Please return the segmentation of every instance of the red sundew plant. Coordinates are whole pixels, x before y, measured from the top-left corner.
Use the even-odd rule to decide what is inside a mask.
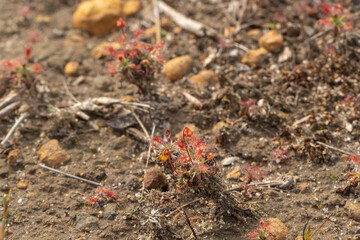
[[[43,72],[43,67],[38,63],[33,63],[31,58],[32,48],[30,47],[25,47],[24,55],[24,59],[8,60],[3,61],[1,67],[0,65],[0,70],[5,73],[5,75],[9,76],[13,85],[20,88],[24,85],[29,89],[33,87],[36,79],[35,76]]]
[[[275,162],[279,164],[283,163],[287,160],[289,159],[288,153],[288,149],[283,149],[279,147],[278,149],[277,147],[277,149],[273,151],[274,157]]]
[[[268,229],[271,224],[271,223],[266,221],[262,219],[259,222],[259,227],[255,230],[249,233],[249,237],[248,240],[270,240],[274,239],[271,235],[271,233],[269,233]]]
[[[343,5],[339,4],[333,6],[329,6],[327,3],[323,3],[322,6],[322,10],[326,17],[318,21],[319,24],[325,26],[325,27],[330,26],[335,30],[335,31],[340,32],[343,30],[351,30],[352,28],[352,23],[346,19],[351,18],[352,14],[345,14],[344,12]]]
[[[257,166],[251,169],[247,168],[243,168],[244,171],[246,175],[246,184],[250,184],[252,182],[256,180],[260,180],[261,181],[263,180],[263,176],[267,174],[267,171],[263,170]]]
[[[116,194],[113,190],[108,189],[104,187],[100,187],[95,190],[95,194],[91,196],[86,200],[86,204],[87,204],[93,207],[101,207],[110,202],[117,202],[118,200],[118,198]]]
[[[121,38],[116,41],[123,46],[119,51],[112,48],[108,48],[110,55],[115,59],[107,64],[110,75],[115,76],[120,76],[121,80],[125,79],[137,85],[143,93],[150,84],[149,82],[162,65],[164,61],[163,57],[159,53],[163,45],[159,44],[153,45],[142,42],[138,39],[143,31],[139,30],[130,38],[128,38],[124,30],[126,26],[126,22],[121,18],[117,22],[117,26],[121,32]]]
[[[181,183],[187,186],[202,187],[202,181],[206,179],[206,176],[215,175],[217,171],[214,160],[213,149],[201,139],[193,134],[193,131],[186,127],[184,127],[182,136],[174,141],[170,140],[170,131],[166,129],[164,139],[157,138],[153,138],[153,141],[161,146],[152,148],[160,151],[159,159],[164,163],[168,161],[175,175],[179,177],[178,186],[181,187]]]
[[[263,176],[267,174],[268,172],[256,166],[257,167],[255,167],[251,169],[247,168],[243,168],[243,170],[246,176],[245,175],[246,180],[245,183],[240,185],[243,189],[242,195],[245,197],[246,197],[249,195],[249,191],[252,190],[252,187],[249,187],[249,184],[254,181],[258,180],[261,181],[263,180]]]

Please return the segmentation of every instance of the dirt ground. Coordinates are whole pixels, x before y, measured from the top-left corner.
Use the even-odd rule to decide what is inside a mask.
[[[45,68],[38,78],[45,90],[38,99],[24,94],[22,100],[32,106],[30,115],[20,126],[9,143],[0,146],[0,191],[3,196],[12,188],[12,200],[9,207],[6,239],[195,239],[186,219],[176,208],[182,205],[199,239],[248,239],[248,233],[256,229],[260,219],[279,218],[289,230],[286,240],[301,236],[307,220],[314,230],[329,216],[329,220],[314,239],[360,239],[360,225],[344,206],[360,197],[357,187],[349,187],[347,172],[356,171],[356,167],[341,152],[324,147],[320,142],[354,154],[359,152],[360,123],[359,74],[360,46],[358,22],[360,5],[358,1],[339,1],[352,16],[353,29],[336,34],[316,23],[323,16],[319,7],[322,1],[249,0],[238,33],[225,38],[224,31],[236,26],[239,21],[233,14],[231,5],[242,1],[201,0],[165,1],[170,5],[188,17],[201,22],[217,30],[220,35],[218,39],[209,36],[199,37],[184,29],[178,31],[176,24],[172,22],[170,28],[162,29],[163,57],[168,60],[178,56],[190,55],[193,61],[190,73],[174,83],[157,73],[152,81],[151,92],[145,95],[134,85],[124,80],[119,88],[119,79],[109,75],[105,60],[92,58],[91,51],[100,42],[117,39],[119,31],[95,37],[72,27],[72,15],[80,1],[26,1],[0,0],[0,60],[21,58],[32,33],[37,30],[39,34],[38,41],[32,45],[32,57]],[[237,219],[229,212],[224,211],[217,199],[197,190],[179,193],[176,188],[176,180],[171,171],[165,171],[169,185],[161,190],[141,190],[146,168],[146,157],[149,146],[141,127],[131,114],[124,115],[122,109],[107,108],[107,112],[96,113],[86,112],[90,117],[88,122],[67,111],[75,103],[71,94],[80,102],[96,97],[127,98],[134,102],[149,104],[153,109],[139,109],[135,111],[149,132],[155,126],[155,135],[161,136],[167,128],[174,134],[180,132],[185,124],[194,128],[215,150],[219,178],[226,188],[238,187],[246,181],[244,168],[259,167],[267,172],[261,184],[257,181],[246,197],[241,190],[231,192],[247,211]],[[62,148],[72,159],[58,170],[98,182],[115,191],[118,197],[117,203],[95,208],[84,204],[97,187],[40,168],[37,150],[50,139],[58,139]],[[249,49],[258,49],[258,38],[273,27],[283,36],[284,43],[280,51],[268,54],[263,63],[255,67],[242,63],[243,46]],[[127,18],[127,32],[153,27],[151,3],[142,0],[142,8],[135,16]],[[203,69],[214,69],[220,84],[198,89],[187,80]],[[4,138],[20,114],[19,110],[15,110],[0,119],[0,139]],[[70,60],[80,63],[77,76],[69,77],[64,74],[64,67]],[[22,161],[14,167],[9,166],[7,159],[9,151],[20,149]],[[201,101],[202,107],[196,107],[182,93],[187,92]],[[269,182],[284,182],[293,179],[293,184],[285,188],[270,186]],[[158,166],[162,169],[169,167],[156,161],[153,153],[148,167]],[[18,12],[26,5],[30,6],[30,14],[26,19]],[[205,68],[203,63],[213,51],[217,54]],[[228,174],[240,168],[240,176],[229,179]],[[109,123],[118,118],[121,129],[112,127]],[[238,157],[228,165],[222,161],[229,157]],[[22,190],[17,183],[28,180],[28,185]],[[154,44],[155,36],[143,40]],[[260,36],[249,33],[258,28]],[[9,85],[3,94],[7,95],[11,89]]]

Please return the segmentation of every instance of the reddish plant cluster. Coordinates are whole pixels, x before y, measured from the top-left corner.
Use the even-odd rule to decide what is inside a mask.
[[[287,20],[286,16],[283,15],[282,12],[278,12],[274,15],[273,20],[275,22],[282,23],[286,23],[288,22],[288,18]]]
[[[175,175],[179,177],[179,188],[181,184],[188,186],[202,187],[202,180],[206,179],[207,176],[216,174],[217,170],[214,164],[214,156],[212,152],[212,148],[202,140],[193,134],[193,131],[186,127],[184,127],[182,136],[174,141],[170,140],[170,131],[166,129],[164,139],[157,138],[153,138],[153,141],[160,147],[154,146],[153,148],[160,151],[159,159],[164,163],[168,161]]]
[[[349,155],[351,156],[347,156],[347,159],[351,161],[351,162],[355,164],[355,169],[356,167],[357,172],[347,172],[348,178],[348,180],[352,186],[356,186],[358,189],[360,186],[360,160],[358,156],[354,155]]]
[[[246,184],[249,184],[254,181],[259,180],[263,180],[263,176],[267,174],[267,171],[263,170],[257,166],[251,169],[247,168],[243,168],[244,171],[246,175]]]
[[[317,12],[317,7],[310,4],[308,0],[306,0],[301,3],[297,5],[296,10],[300,13],[305,12],[310,16],[314,16]]]
[[[352,28],[352,23],[347,19],[351,18],[351,14],[345,14],[344,12],[343,5],[339,4],[333,6],[329,6],[326,2],[322,3],[322,12],[325,14],[325,18],[319,20],[318,22],[320,25],[327,26],[325,27],[330,26],[335,30],[339,32],[343,30],[351,30]]]
[[[106,204],[110,202],[117,202],[118,200],[118,198],[116,194],[113,190],[108,189],[104,187],[100,187],[95,190],[95,194],[91,196],[86,200],[86,204],[87,204],[93,207],[101,207]]]
[[[268,172],[256,166],[257,167],[255,167],[251,169],[247,168],[243,168],[243,170],[246,176],[245,175],[246,180],[245,183],[240,185],[242,188],[243,186],[243,191],[242,195],[245,197],[247,197],[249,195],[249,191],[252,190],[252,187],[249,187],[249,184],[254,181],[258,180],[261,181],[263,180],[263,176],[267,174]]]
[[[283,149],[280,147],[278,148],[277,149],[273,151],[274,157],[275,162],[279,164],[284,162],[289,159],[288,153],[288,149],[286,148],[287,149]]]
[[[139,30],[130,38],[127,37],[124,30],[126,26],[126,22],[121,18],[116,22],[121,31],[121,38],[116,41],[123,46],[119,51],[111,47],[108,49],[110,54],[115,59],[108,63],[109,72],[112,76],[119,75],[121,80],[125,79],[137,85],[142,91],[148,86],[148,82],[153,76],[155,72],[157,72],[164,61],[163,57],[159,54],[159,50],[161,50],[162,46],[161,44],[151,45],[140,41],[139,38],[142,32]]]
[[[270,227],[271,223],[266,221],[262,219],[259,222],[259,227],[255,230],[249,233],[249,237],[248,240],[269,240],[274,239],[269,232],[268,228]]]
[[[240,104],[241,107],[240,112],[244,114],[244,115],[248,115],[249,114],[249,110],[254,107],[255,107],[255,100],[251,99],[247,100],[249,101],[242,101]]]
[[[22,16],[24,18],[22,19],[28,20],[31,14],[30,7],[29,5],[25,5],[20,9],[18,11],[18,15]]]
[[[324,48],[324,52],[323,52],[326,57],[328,57],[333,60],[337,55],[337,51],[333,44],[331,44],[329,45]]]
[[[355,102],[357,98],[355,96],[351,95],[347,94],[349,95],[346,95],[345,99],[340,103],[343,105],[348,105]]]
[[[12,82],[14,86],[21,87],[23,83],[28,88],[33,87],[35,80],[35,75],[42,73],[43,69],[39,63],[33,63],[31,58],[32,48],[30,47],[25,47],[24,54],[24,59],[6,60],[2,62],[2,66],[0,66],[0,70],[2,70],[6,75],[10,77]]]

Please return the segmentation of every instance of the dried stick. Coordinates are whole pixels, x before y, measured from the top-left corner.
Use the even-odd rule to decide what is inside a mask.
[[[1,118],[6,115],[6,114],[14,109],[20,105],[20,102],[14,102],[4,108],[0,110],[0,118]]]
[[[73,106],[89,105],[93,104],[98,105],[106,105],[104,106],[115,104],[132,105],[141,107],[146,108],[150,108],[151,110],[151,106],[147,104],[142,103],[130,102],[125,101],[113,98],[103,97],[99,97],[97,98],[89,99],[81,103],[77,104],[76,104]]]
[[[146,136],[149,142],[150,140],[151,142],[151,139],[148,132],[143,124],[139,118],[136,114],[132,109],[130,109],[132,114],[133,114],[134,117],[137,121],[141,127]]]
[[[303,44],[305,44],[309,43],[309,42],[314,40],[322,36],[327,34],[328,33],[332,31],[333,30],[329,29],[324,31],[323,31],[316,34],[306,40],[305,40]]]
[[[283,189],[288,189],[293,186],[294,182],[294,181],[293,177],[289,177],[289,179],[285,182],[275,181],[263,182],[259,182],[251,184],[248,184],[246,187],[253,187],[260,188],[269,187]],[[246,186],[236,186],[225,191],[230,191],[243,190],[245,187]]]
[[[71,99],[77,103],[80,103],[79,99],[78,101],[77,99],[70,91],[68,88],[67,84],[65,80],[65,79],[62,78],[63,84],[66,92],[70,97]]]
[[[190,228],[195,238],[195,240],[197,240],[198,239],[195,231],[192,226],[190,221],[185,211],[186,210],[182,210],[182,212],[185,217],[186,221]]]
[[[156,43],[159,44],[161,40],[161,31],[160,18],[159,13],[158,2],[157,0],[153,0],[153,12],[155,17],[155,21],[156,37]]]
[[[242,6],[238,16],[239,20],[237,24],[237,28],[241,28],[242,21],[247,7],[247,2],[249,1],[245,0],[242,0]]]
[[[349,156],[355,155],[356,156],[355,154],[351,153],[335,147],[328,145],[322,142],[317,141],[316,143],[322,146],[331,150],[339,152],[345,154]]]
[[[41,167],[48,170],[52,171],[56,173],[61,174],[74,179],[79,180],[93,185],[100,186],[101,188],[102,184],[89,180],[79,177],[66,173],[63,172],[53,168],[47,166],[43,164],[40,164],[40,168]]]
[[[151,136],[151,138],[149,142],[148,154],[147,155],[146,168],[147,170],[149,159],[150,159],[150,155],[151,151],[152,143],[151,139],[153,138],[155,130],[156,125],[154,123],[153,126]]]
[[[291,127],[293,128],[298,127],[296,126],[302,123],[305,122],[311,118],[313,116],[311,115],[312,114],[308,115],[294,122]]]
[[[218,34],[216,30],[205,25],[199,22],[192,19],[188,18],[171,7],[162,1],[158,1],[158,6],[160,11],[161,10],[162,11],[172,19],[176,24],[200,37],[207,36],[216,37],[219,35]]]
[[[153,109],[150,105],[141,103],[131,102],[120,101],[119,104],[126,105],[131,105],[140,107]]]
[[[250,49],[245,46],[241,44],[235,42],[231,43],[237,48],[246,52],[250,51],[248,50]]]
[[[6,136],[1,143],[1,145],[3,145],[7,142],[14,132],[19,125],[29,114],[27,113],[23,113],[18,120],[16,120],[15,124],[14,124]]]
[[[149,168],[148,167],[148,163],[150,158],[151,149],[152,145],[152,143],[151,139],[153,138],[155,132],[155,128],[156,126],[157,125],[153,124],[152,132],[151,134],[151,138],[149,142],[149,146],[147,155],[147,159],[145,169]],[[142,197],[144,192],[145,186],[145,181],[143,181],[142,192],[141,190],[141,195]]]
[[[166,215],[166,219],[167,218],[175,213],[179,211],[183,208],[192,204],[202,199],[200,198],[198,198],[194,200],[183,205],[179,207],[173,211]]]
[[[12,92],[10,92],[7,96],[0,100],[0,109],[9,104],[18,96],[18,93]]]

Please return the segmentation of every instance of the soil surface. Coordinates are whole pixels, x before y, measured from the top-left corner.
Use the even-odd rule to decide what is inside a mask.
[[[355,216],[345,208],[345,203],[356,201],[360,196],[357,187],[349,184],[347,172],[359,171],[346,154],[319,144],[323,143],[356,155],[359,151],[360,123],[359,73],[360,47],[358,22],[359,18],[359,1],[336,1],[343,4],[346,13],[352,13],[353,30],[338,32],[318,24],[318,20],[324,18],[320,1],[261,0],[237,1],[205,0],[201,1],[166,1],[173,7],[188,17],[217,30],[219,36],[197,36],[171,22],[170,27],[162,29],[163,56],[166,61],[178,56],[190,55],[193,60],[190,72],[180,80],[172,83],[158,72],[151,81],[151,90],[145,94],[135,85],[110,76],[105,59],[93,59],[90,51],[102,41],[113,41],[119,37],[119,31],[96,37],[72,28],[72,15],[80,1],[28,1],[0,0],[0,60],[22,59],[24,49],[35,30],[39,32],[38,40],[31,45],[33,61],[41,64],[45,70],[37,78],[41,91],[37,95],[21,94],[21,101],[30,104],[29,115],[21,124],[9,141],[0,147],[0,191],[3,196],[13,189],[6,228],[6,239],[26,240],[33,239],[195,239],[187,221],[191,222],[198,239],[248,239],[249,233],[257,228],[260,219],[279,218],[289,230],[286,240],[302,235],[307,220],[314,231],[328,216],[329,219],[314,239],[360,239],[360,216]],[[215,181],[219,181],[222,188],[205,191],[210,186],[178,192],[175,175],[169,166],[158,161],[153,151],[147,165],[149,144],[142,128],[129,109],[133,110],[150,134],[155,125],[155,136],[161,137],[167,128],[175,135],[188,126],[214,148],[218,171]],[[94,194],[95,186],[41,168],[37,151],[51,139],[57,139],[62,149],[71,156],[71,160],[57,170],[100,183],[117,194],[117,202],[94,207],[85,202]],[[285,42],[279,51],[267,54],[263,62],[256,67],[241,62],[246,49],[258,49],[258,38],[270,29],[276,29]],[[77,116],[71,109],[74,104],[98,97],[112,97],[150,105],[151,109],[126,105],[103,107],[100,112],[84,111],[90,117],[87,121]],[[231,198],[227,189],[242,186],[247,181],[246,170],[258,167],[268,172],[261,180],[254,181],[246,195],[242,189],[231,191],[231,197],[238,201],[239,215],[225,208],[221,198]],[[142,9],[134,16],[126,19],[126,32],[131,36],[138,28],[145,29],[154,27],[151,3],[142,0]],[[157,166],[167,175],[168,186],[158,189],[147,190],[142,187],[146,168]],[[198,88],[187,80],[203,69],[214,69],[220,84]],[[22,111],[17,109],[0,118],[0,139],[4,138]],[[69,77],[64,74],[64,67],[70,60],[80,63],[77,75]],[[20,149],[19,163],[12,167],[8,162],[8,154],[15,149]],[[201,107],[187,99],[183,92],[189,93],[203,103]],[[240,20],[241,2],[247,2],[246,9]],[[141,39],[149,43],[155,43],[155,35]],[[4,89],[2,96],[8,95],[13,85],[9,84]],[[30,15],[20,13],[24,6],[30,6]],[[240,169],[240,175],[229,178],[234,169]],[[213,184],[208,178],[202,185]],[[204,66],[205,59],[211,60]],[[234,30],[233,35],[225,33]]]

